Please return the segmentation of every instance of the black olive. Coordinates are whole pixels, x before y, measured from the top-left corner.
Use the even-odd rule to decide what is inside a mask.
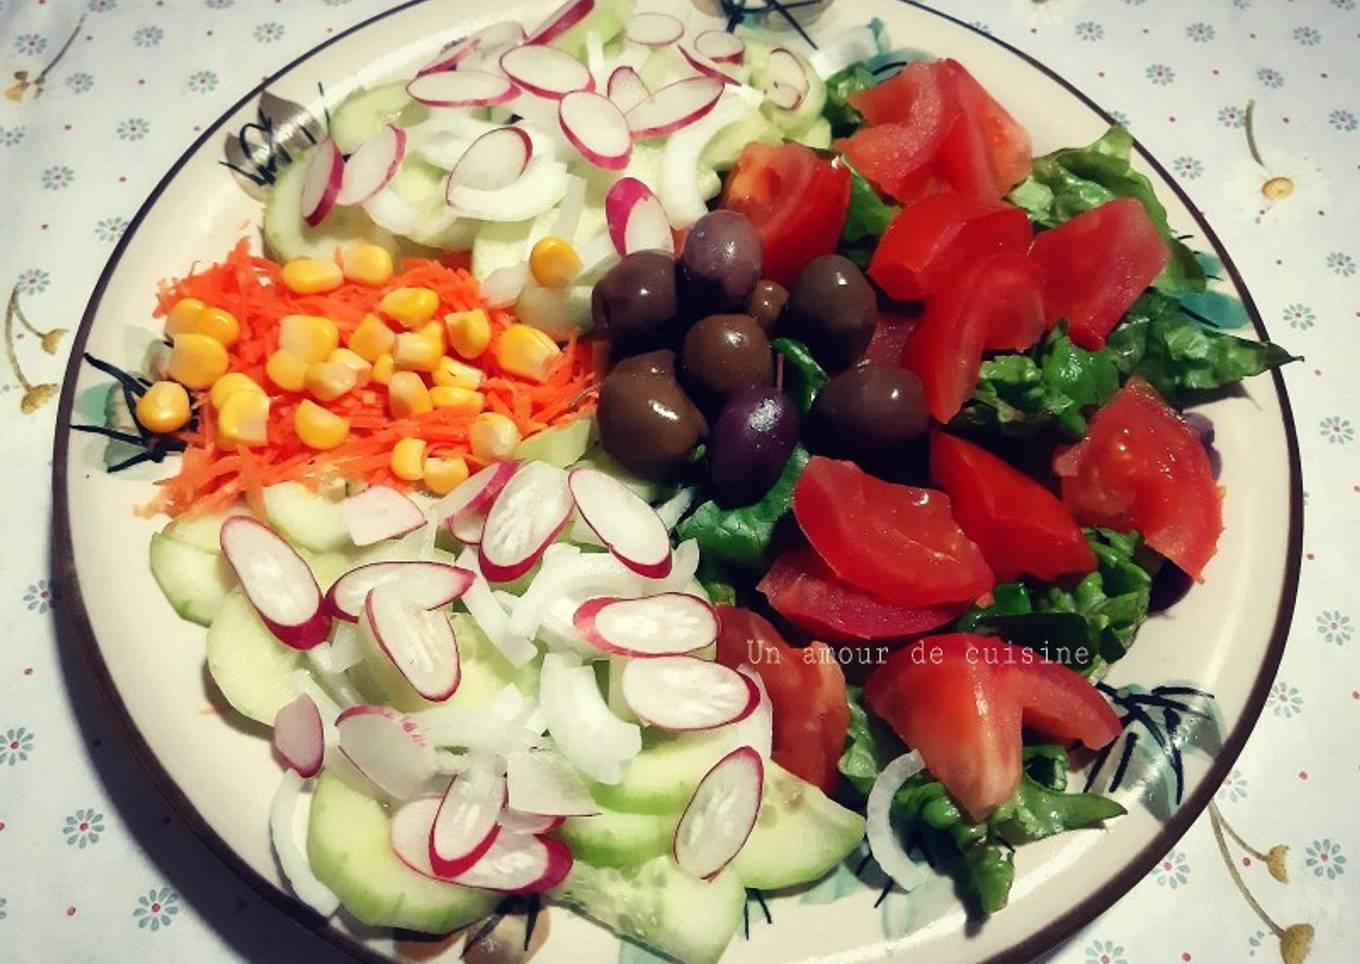
[[[741,388],[772,383],[773,362],[768,338],[757,323],[747,314],[719,314],[706,317],[690,328],[684,339],[682,353],[683,369],[686,385],[700,405],[710,412],[720,409],[729,397]]]
[[[733,211],[719,209],[704,216],[691,227],[683,248],[680,261],[685,284],[684,301],[694,317],[710,313],[739,311],[745,308],[750,294],[760,277],[763,257],[759,234],[745,216]]]
[[[877,300],[874,292],[858,267],[846,258],[838,255],[825,255],[814,259],[803,269],[792,288],[780,325],[780,333],[804,342],[817,360],[829,371],[845,369],[859,360],[871,340],[877,319]]]
[[[632,356],[621,360],[612,367],[609,374],[638,374],[659,375],[674,378],[676,373],[676,352],[671,349],[660,349],[654,351]]]
[[[674,258],[662,252],[648,250],[629,254],[605,274],[595,286],[592,295],[592,314],[595,325],[610,344],[612,356],[617,358],[675,345],[680,335],[676,263]]]
[[[707,447],[706,459],[710,477],[720,502],[725,505],[746,505],[759,500],[780,475],[798,439],[799,419],[797,410],[789,398],[771,386],[757,386],[743,389],[731,397],[714,425]]]
[[[703,417],[673,376],[642,370],[616,372],[605,379],[601,387],[596,415],[602,444],[607,452],[625,468],[649,478],[666,478],[688,464],[695,446],[708,429]]]
[[[906,457],[906,447],[926,434],[930,421],[921,381],[915,373],[895,366],[866,365],[842,372],[831,378],[818,394],[808,415],[807,441],[813,451],[835,458],[851,459],[867,466],[881,466]]]
[[[789,297],[789,291],[775,281],[762,280],[757,283],[748,301],[747,311],[768,335],[774,332]]]

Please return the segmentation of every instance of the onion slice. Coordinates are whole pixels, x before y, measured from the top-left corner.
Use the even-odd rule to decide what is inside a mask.
[[[516,810],[549,817],[594,815],[600,811],[583,780],[569,762],[556,752],[545,749],[528,749],[510,753],[506,759],[506,785],[508,792],[508,805]]]
[[[614,556],[635,572],[649,578],[664,578],[671,571],[672,555],[668,530],[654,508],[612,475],[591,467],[580,467],[569,472],[569,483],[571,494],[584,521]]]
[[[494,596],[478,564],[477,552],[468,547],[458,558],[459,565],[474,572],[475,578],[464,595],[463,601],[469,613],[491,642],[513,667],[525,666],[538,655],[538,649],[532,641],[511,631],[508,615]]]
[[[518,95],[519,91],[515,84],[505,76],[483,70],[464,69],[455,71],[443,71],[420,74],[407,84],[406,91],[414,100],[427,106],[449,108],[498,106],[507,103]]]
[[[567,139],[592,165],[607,170],[618,170],[627,166],[632,148],[632,136],[622,110],[608,97],[592,91],[575,91],[565,95],[559,103],[559,123]]]
[[[658,188],[670,226],[678,229],[688,227],[709,211],[696,174],[704,148],[727,126],[740,121],[754,110],[740,91],[734,90],[723,98],[717,107],[696,123],[674,134],[663,147]]]
[[[340,751],[355,769],[379,790],[396,800],[410,800],[422,793],[436,773],[434,753],[417,726],[405,716],[385,706],[359,705],[342,711],[336,721]]]
[[[547,834],[558,828],[564,822],[565,818],[537,814],[520,811],[508,807],[501,812],[499,821],[504,831],[517,834]]]
[[[428,841],[430,866],[437,877],[452,879],[472,868],[489,850],[500,833],[498,818],[505,801],[505,779],[491,767],[474,763],[450,781],[431,824]]]
[[[561,50],[531,42],[508,50],[500,58],[500,67],[515,84],[534,95],[551,100],[558,100],[570,92],[594,89],[594,79],[587,67],[574,57]]]
[[[647,98],[651,92],[636,70],[630,65],[617,66],[610,75],[606,87],[608,97],[625,113]]]
[[[317,145],[310,156],[304,176],[301,197],[301,212],[308,227],[315,227],[321,223],[336,204],[342,188],[344,171],[344,158],[333,140],[328,137]]]
[[[323,722],[316,704],[309,696],[303,694],[279,710],[274,719],[272,739],[273,748],[286,765],[304,778],[310,778],[320,771],[324,757],[325,743]]]
[[[684,36],[685,30],[684,24],[676,17],[668,14],[656,12],[642,12],[633,15],[624,23],[624,35],[629,41],[649,47],[663,47],[676,42]]]
[[[563,654],[547,653],[543,660],[540,688],[541,707],[548,729],[562,755],[582,774],[592,780],[606,784],[617,784],[623,779],[625,767],[641,750],[641,731],[637,725],[624,722],[611,713],[601,693],[593,668]]]
[[[481,189],[466,185],[451,178],[446,191],[446,202],[462,216],[497,222],[520,221],[528,220],[556,206],[565,195],[569,184],[567,165],[546,157],[534,157],[519,177],[497,188]]]
[[[664,206],[645,183],[634,177],[624,177],[615,182],[606,194],[605,213],[610,238],[618,254],[624,255],[643,250],[661,250],[674,254],[674,239]]]
[[[688,593],[668,592],[635,599],[599,597],[588,600],[576,609],[572,623],[583,638],[602,651],[615,655],[642,657],[685,655],[712,644],[716,638],[718,626],[714,610],[708,602]]]
[[[710,30],[700,33],[694,40],[694,50],[714,63],[725,63],[740,64],[744,61],[746,46],[744,40],[736,34],[721,30]]]
[[[822,43],[809,59],[810,65],[819,77],[824,80],[849,67],[867,60],[879,53],[878,38],[868,25],[857,25],[831,41]]]
[[[529,462],[521,467],[499,493],[489,513],[478,553],[479,568],[488,580],[502,582],[514,580],[530,569],[569,520],[573,506],[567,473],[561,469],[544,462]]]
[[[365,564],[342,574],[327,592],[325,600],[327,609],[331,614],[348,623],[357,623],[369,594],[380,586],[399,583],[405,596],[420,609],[427,610],[442,608],[460,597],[468,589],[474,577],[471,572],[445,563],[431,561],[401,560]]]
[[[228,519],[221,528],[219,540],[224,555],[240,583],[247,598],[268,629],[283,643],[291,648],[304,651],[324,641],[329,633],[330,620],[323,609],[320,591],[309,566],[287,542],[262,523],[250,517],[238,515]]]
[[[323,917],[329,917],[339,909],[340,899],[317,878],[304,851],[298,841],[297,816],[301,808],[304,778],[292,769],[284,774],[272,800],[270,811],[270,829],[272,845],[283,875],[298,898]]]
[[[676,829],[673,844],[673,857],[682,869],[703,880],[711,880],[739,853],[753,829],[763,796],[764,764],[760,755],[748,745],[733,750],[716,763],[701,780],[682,814]]]
[[[420,696],[433,702],[441,702],[450,698],[461,683],[461,663],[456,636],[445,612],[428,610],[406,593],[404,581],[396,581],[379,585],[370,592],[365,602],[363,628],[370,633],[376,645]]]
[[[371,486],[365,490],[340,502],[341,513],[355,547],[363,547],[402,536],[425,525],[426,521],[424,514],[412,500],[395,489],[387,486]]]
[[[621,687],[624,700],[636,716],[649,725],[671,731],[705,730],[738,722],[750,716],[760,703],[761,692],[749,678],[721,664],[688,656],[670,656],[629,661],[623,670]]]
[[[627,112],[626,116],[634,137],[640,139],[664,136],[699,121],[716,106],[722,94],[725,83],[712,77],[701,76],[683,79],[662,87]]]
[[[925,879],[925,873],[919,864],[912,860],[901,844],[889,821],[892,803],[897,793],[906,782],[924,769],[924,762],[918,750],[913,750],[894,759],[883,768],[872,786],[866,805],[866,834],[871,853],[883,871],[904,890],[910,891]]]

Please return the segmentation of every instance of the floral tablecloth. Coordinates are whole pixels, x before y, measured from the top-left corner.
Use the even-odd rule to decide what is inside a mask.
[[[1360,9],[1354,0],[940,0],[937,6],[1040,57],[1108,108],[1172,169],[1232,251],[1275,337],[1307,358],[1286,371],[1301,439],[1307,493],[1304,571],[1288,651],[1258,729],[1210,810],[1134,891],[1052,956],[1064,964],[1272,960],[1353,961],[1360,952],[1360,822],[1354,809],[1360,784],[1360,595],[1352,566],[1360,543],[1360,207],[1354,187],[1360,160]],[[389,5],[379,0],[0,0],[0,224],[0,284],[9,300],[0,373],[0,453],[5,501],[0,570],[0,961],[311,961],[334,953],[234,878],[168,811],[113,734],[77,654],[58,647],[53,612],[62,605],[47,578],[52,426],[70,337],[108,253],[155,182],[200,130],[261,77],[330,35]],[[452,11],[475,0],[444,0]]]

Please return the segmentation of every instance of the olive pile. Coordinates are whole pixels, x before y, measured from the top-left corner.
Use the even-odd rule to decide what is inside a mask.
[[[799,438],[801,417],[790,398],[776,389],[771,338],[781,336],[801,340],[832,377],[819,394],[806,420],[809,447],[839,457],[870,461],[886,458],[926,431],[927,418],[920,381],[909,371],[891,366],[855,366],[872,338],[877,318],[877,297],[857,266],[843,257],[828,254],[810,261],[789,291],[763,278],[760,236],[744,215],[720,209],[705,216],[690,231],[678,260],[658,250],[626,255],[594,288],[592,311],[597,329],[609,343],[613,366],[601,388],[597,415],[603,446],[624,467],[651,478],[673,477],[688,465],[697,444],[705,438],[707,469],[720,502],[739,505],[758,499],[777,478]]]

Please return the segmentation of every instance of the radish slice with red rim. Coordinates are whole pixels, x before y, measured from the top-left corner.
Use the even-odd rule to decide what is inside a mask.
[[[573,858],[566,845],[552,838],[503,832],[498,835],[489,849],[472,868],[452,880],[459,885],[520,894],[543,892],[560,884],[571,870]]]
[[[683,79],[662,87],[627,112],[626,117],[635,138],[640,139],[663,136],[683,128],[699,120],[714,108],[721,97],[725,83],[712,77],[701,76]]]
[[[359,705],[342,711],[336,721],[340,751],[356,770],[379,790],[396,800],[410,800],[424,792],[437,772],[434,753],[417,726],[402,714],[385,706]]]
[[[487,513],[493,501],[518,468],[518,462],[506,461],[487,465],[459,485],[432,507],[431,516],[442,520],[444,527],[456,538],[465,543],[480,543]]]
[[[456,188],[464,187],[480,190],[498,190],[514,182],[524,173],[533,154],[532,142],[528,134],[518,127],[508,126],[486,132],[475,139],[454,166],[446,183],[446,202],[453,203],[449,198]]]
[[[389,822],[389,840],[392,851],[407,867],[428,878],[440,879],[431,865],[429,840],[435,818],[438,813],[442,800],[440,796],[428,796],[414,799],[393,810]]]
[[[528,462],[517,471],[497,496],[488,515],[478,554],[481,572],[491,582],[508,582],[528,571],[569,520],[573,505],[566,471],[543,462]]]
[[[764,764],[759,754],[748,745],[734,750],[717,762],[701,780],[680,818],[674,837],[673,856],[679,866],[696,877],[706,880],[712,879],[740,852],[751,832],[758,814],[763,794]]]
[[[465,69],[421,74],[407,84],[406,91],[414,100],[427,106],[451,108],[496,106],[507,103],[518,95],[519,89],[505,76],[484,70]]]
[[[489,850],[501,831],[498,819],[505,801],[505,779],[488,766],[475,764],[452,778],[443,796],[430,828],[428,843],[430,865],[436,876],[450,880],[471,869]]]
[[[662,47],[676,42],[684,36],[685,28],[683,23],[677,18],[668,14],[655,12],[642,12],[632,16],[624,23],[624,35],[629,41],[651,47]]]
[[[320,771],[323,762],[325,745],[323,721],[315,702],[305,694],[280,709],[274,718],[272,740],[273,748],[286,765],[304,778],[310,778]]]
[[[766,97],[775,107],[785,110],[795,110],[801,104],[804,94],[799,92],[796,88],[784,83],[774,82],[767,86],[765,93]]]
[[[637,657],[684,655],[713,644],[718,628],[716,614],[709,603],[689,593],[669,592],[635,599],[600,597],[587,600],[578,607],[573,618],[574,627],[586,641],[602,651],[617,655]]]
[[[569,142],[593,165],[606,170],[618,170],[626,167],[632,150],[632,137],[622,110],[606,96],[592,91],[575,91],[565,95],[559,103],[559,124]]]
[[[222,525],[219,541],[224,555],[240,583],[247,598],[268,629],[285,645],[298,650],[307,650],[324,641],[330,630],[330,618],[323,609],[320,591],[309,566],[288,543],[261,522],[246,516],[233,516]]]
[[[624,255],[643,250],[661,250],[674,255],[674,238],[662,203],[645,183],[633,177],[624,177],[615,182],[606,194],[605,213],[610,239],[619,255]]]
[[[478,49],[483,39],[476,34],[455,42],[445,48],[432,61],[417,72],[417,76],[426,74],[451,70],[455,69],[461,62]]]
[[[594,79],[587,67],[569,54],[554,48],[531,42],[507,51],[500,58],[500,67],[514,83],[533,94],[546,99],[557,100],[573,91],[594,89]]]
[[[365,490],[340,502],[341,513],[355,547],[363,547],[402,536],[425,525],[425,515],[413,501],[395,489],[387,486],[371,486]]]
[[[694,40],[694,50],[715,63],[726,63],[741,64],[744,59],[746,47],[743,39],[735,34],[720,30],[710,30],[700,33]]]
[[[528,34],[528,44],[548,44],[582,20],[594,9],[595,0],[567,0]]]
[[[547,834],[558,828],[565,821],[565,817],[544,815],[525,812],[506,807],[498,818],[504,832],[520,834]]]
[[[330,588],[324,598],[328,611],[341,620],[351,623],[357,622],[370,592],[382,585],[399,583],[405,596],[420,609],[431,610],[446,606],[463,595],[474,580],[474,573],[442,562],[409,560],[365,564],[342,574]]]
[[[656,579],[664,578],[671,571],[672,555],[669,534],[663,521],[649,504],[612,475],[595,468],[581,467],[571,471],[569,478],[571,494],[584,521],[616,558],[640,575]]]
[[[647,98],[651,92],[636,70],[631,65],[618,66],[610,75],[606,87],[608,97],[625,113]]]
[[[600,811],[582,778],[566,759],[554,751],[543,749],[528,749],[509,753],[506,759],[506,782],[509,806],[518,810],[546,816],[575,816],[596,814]]]
[[[341,190],[336,203],[344,205],[361,204],[374,197],[388,185],[396,175],[406,151],[407,137],[405,130],[389,123],[362,144],[346,161]]]
[[[735,723],[748,717],[760,703],[760,691],[748,677],[721,664],[688,656],[673,656],[628,661],[622,673],[622,694],[629,708],[645,723],[670,731],[704,730]]]
[[[456,637],[446,613],[425,609],[406,592],[403,580],[380,584],[370,592],[366,601],[364,626],[378,647],[420,696],[433,702],[441,702],[451,697],[461,682],[461,664]]]
[[[721,66],[703,55],[683,45],[677,45],[682,56],[689,65],[700,74],[720,81],[726,84],[739,84],[738,79],[725,72]]]
[[[305,171],[301,195],[301,210],[304,220],[308,226],[314,227],[320,224],[335,205],[342,188],[344,172],[344,158],[331,138],[325,138],[313,151]]]
[[[786,109],[785,103],[792,99],[795,108],[810,90],[810,81],[803,60],[785,47],[776,47],[770,53],[768,61],[768,76],[766,92],[773,103]]]

